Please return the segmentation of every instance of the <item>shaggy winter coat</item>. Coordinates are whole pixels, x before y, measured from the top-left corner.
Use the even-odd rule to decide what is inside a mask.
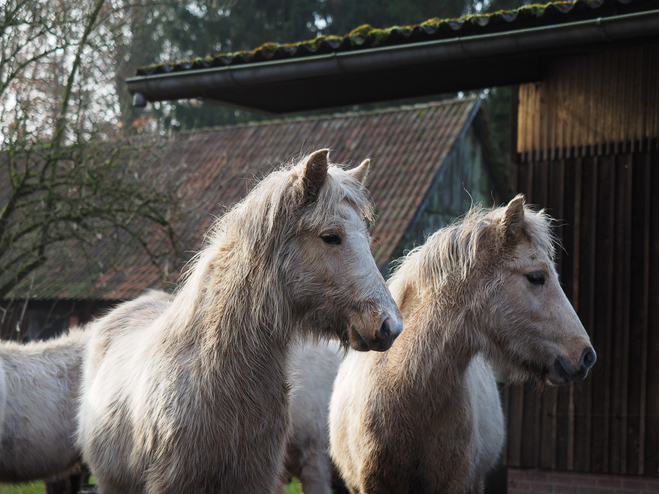
[[[459,222],[435,233],[425,244],[404,258],[389,285],[405,317],[406,329],[388,354],[376,355],[349,354],[340,366],[330,407],[331,453],[350,490],[360,494],[382,493],[439,494],[482,493],[485,474],[495,464],[504,443],[503,419],[491,364],[508,369],[514,378],[528,378],[552,385],[563,384],[584,378],[596,359],[589,338],[559,284],[553,262],[553,248],[549,217],[526,208],[520,195],[507,206],[489,211],[474,209]]]
[[[289,390],[286,368],[291,338],[302,331],[312,331],[319,337],[336,336],[343,342],[361,350],[387,350],[402,328],[402,318],[372,258],[365,222],[372,208],[361,180],[366,175],[368,161],[349,173],[327,163],[327,150],[321,150],[304,159],[299,165],[279,170],[266,177],[249,195],[216,223],[205,246],[170,305],[152,317],[136,317],[131,303],[124,304],[90,327],[91,334],[85,359],[78,436],[83,458],[94,473],[100,493],[238,493],[274,492],[282,477],[286,443],[289,432]]]
[[[67,335],[52,340],[27,343],[5,342],[0,343],[0,482],[19,482],[63,476],[79,463],[79,450],[75,447],[76,415],[76,406],[80,382],[83,351],[86,339],[85,332],[74,328]]]

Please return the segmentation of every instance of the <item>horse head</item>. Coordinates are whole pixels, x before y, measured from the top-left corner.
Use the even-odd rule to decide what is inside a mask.
[[[303,318],[303,325],[320,335],[337,335],[344,345],[360,351],[383,351],[388,349],[402,330],[402,316],[388,289],[371,253],[367,222],[372,218],[372,204],[364,185],[371,161],[367,160],[348,172],[328,163],[328,150],[324,149],[313,153],[291,170],[295,193],[296,227],[289,239],[287,248],[285,274],[291,297]]]
[[[489,338],[502,360],[512,368],[512,377],[533,377],[554,386],[584,379],[597,358],[588,335],[560,285],[554,262],[554,239],[551,232],[549,217],[542,212],[537,213],[524,206],[524,196],[519,195],[495,214],[490,231],[490,261],[493,267],[490,273],[489,286],[494,287],[482,312],[484,324]]]

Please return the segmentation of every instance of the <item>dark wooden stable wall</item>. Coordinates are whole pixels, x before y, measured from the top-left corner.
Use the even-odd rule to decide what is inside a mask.
[[[563,286],[590,336],[599,359],[586,380],[567,387],[538,389],[531,385],[510,387],[507,394],[508,424],[507,462],[509,466],[583,472],[658,476],[659,469],[659,203],[659,144],[655,141],[606,147],[607,154],[600,148],[583,147],[553,154],[563,158],[539,160],[536,153],[522,153],[518,167],[518,189],[527,195],[528,202],[546,208],[552,216],[562,220],[557,232],[564,246],[558,257],[558,268]]]
[[[120,301],[116,300],[41,300],[30,300],[26,305],[24,300],[4,301],[0,306],[0,339],[7,340],[27,341],[45,339],[56,336],[76,324],[81,325],[102,314]]]

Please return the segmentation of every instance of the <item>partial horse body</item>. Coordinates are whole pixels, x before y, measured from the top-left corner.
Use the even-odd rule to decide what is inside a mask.
[[[75,443],[77,401],[86,335],[81,329],[72,329],[69,333],[56,339],[28,343],[0,342],[0,482],[19,482],[60,477],[66,474],[78,465],[80,456]]]
[[[331,488],[333,469],[329,453],[328,421],[329,405],[334,380],[344,353],[336,342],[308,342],[303,343],[294,350],[289,361],[288,374],[292,386],[290,400],[291,424],[292,428],[287,447],[285,474],[285,482],[292,476],[299,478],[305,494],[331,494]]]
[[[21,482],[62,478],[79,467],[81,455],[76,439],[79,394],[85,350],[90,333],[82,327],[72,329],[57,338],[24,344],[13,342],[0,342],[0,422],[2,438],[0,445],[0,482]],[[169,300],[170,296],[164,292],[152,290],[133,302],[133,312],[147,318],[164,301]]]
[[[79,386],[85,346],[89,332],[77,328],[64,335],[48,341],[20,344],[11,342],[0,345],[0,418],[6,413],[9,420],[0,422],[3,427],[3,447],[0,451],[0,482],[19,482],[62,477],[79,465],[80,452],[75,442]],[[302,483],[305,494],[329,494],[333,471],[328,449],[329,445],[327,426],[328,409],[334,379],[343,355],[340,345],[334,341],[306,341],[294,347],[288,363],[288,378],[291,385],[290,407],[291,433],[287,443],[286,468],[285,479],[295,475]],[[158,317],[171,303],[173,296],[161,291],[152,290],[129,303],[131,314],[149,318]]]
[[[513,379],[533,379],[556,386],[585,378],[596,357],[583,326],[560,287],[554,265],[554,249],[549,217],[526,208],[520,195],[506,207],[485,211],[475,208],[460,221],[433,234],[423,246],[412,251],[400,265],[388,284],[406,319],[406,329],[389,352],[379,355],[358,355],[350,351],[340,366],[330,406],[330,453],[352,493],[483,493],[485,473],[495,465],[504,442],[503,418],[492,366],[508,369]]]
[[[364,220],[370,215],[371,203],[361,182],[367,173],[368,161],[348,173],[327,163],[327,150],[320,150],[296,166],[269,174],[247,197],[217,222],[185,281],[167,307],[151,316],[136,313],[128,302],[92,325],[84,368],[78,437],[84,459],[94,473],[100,493],[234,493],[273,492],[282,478],[285,450],[289,429],[288,390],[286,364],[291,340],[296,333],[313,332],[316,337],[338,336],[343,343],[359,350],[387,350],[402,328],[402,318],[371,256],[369,239]]]

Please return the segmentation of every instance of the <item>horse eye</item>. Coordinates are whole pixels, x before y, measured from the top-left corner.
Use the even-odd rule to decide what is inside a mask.
[[[534,272],[526,275],[527,280],[531,283],[535,285],[544,285],[545,281],[545,274],[542,272]]]
[[[339,245],[343,242],[342,241],[341,237],[337,234],[332,232],[332,233],[321,234],[321,238],[326,244],[331,245]]]

